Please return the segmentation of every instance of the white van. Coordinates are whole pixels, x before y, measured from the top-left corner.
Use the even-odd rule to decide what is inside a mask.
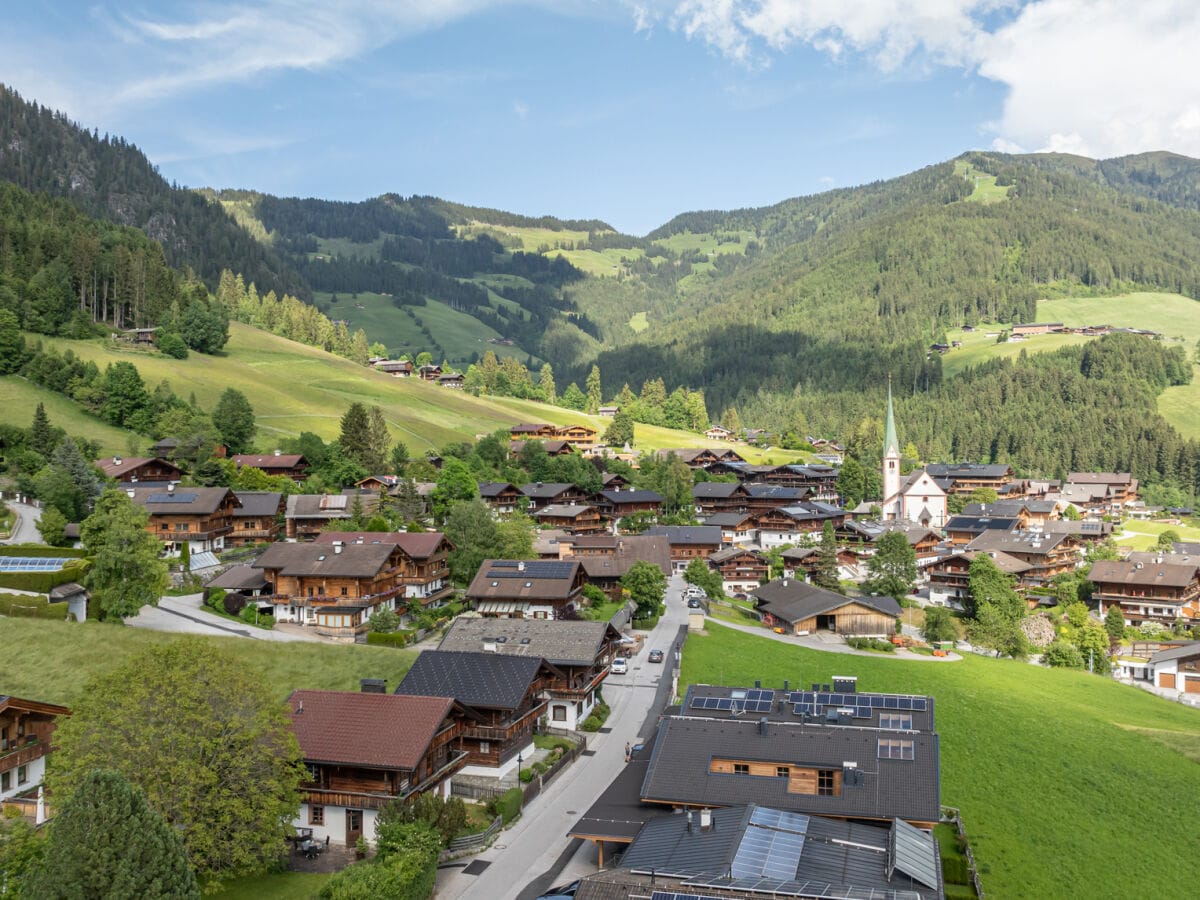
[[[610,670],[612,674],[626,674],[628,670],[628,664],[626,658],[618,656],[613,659],[610,666]]]

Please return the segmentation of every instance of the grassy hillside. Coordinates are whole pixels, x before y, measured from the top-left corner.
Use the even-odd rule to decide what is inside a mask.
[[[923,693],[934,696],[941,743],[942,803],[960,808],[981,868],[987,895],[1006,898],[1124,897],[1132,883],[1163,899],[1194,896],[1192,862],[1200,842],[1193,830],[1170,840],[1139,841],[1131,853],[1130,839],[1145,832],[1148,809],[1158,821],[1187,821],[1194,812],[1194,785],[1200,773],[1200,712],[1093,675],[970,656],[958,663],[933,664],[828,654],[737,633],[710,623],[707,634],[688,636],[679,690],[694,682],[748,685],[761,678],[767,687],[829,680],[832,673],[858,675],[862,690]]]
[[[88,679],[117,667],[130,656],[146,648],[176,639],[171,634],[93,622],[77,624],[17,618],[2,620],[7,647],[0,657],[0,692],[68,705],[76,701]],[[287,643],[228,638],[200,638],[214,642],[250,667],[260,669],[280,702],[296,689],[359,690],[359,678],[386,678],[390,688],[399,683],[415,658],[415,652],[390,648],[303,642]]]
[[[98,442],[102,453],[106,455],[130,453],[132,448],[140,448],[146,440],[124,430],[113,427],[86,413],[80,406],[64,396],[34,385],[15,375],[0,377],[0,407],[4,412],[3,421],[28,428],[39,402],[43,403],[51,424],[65,429],[70,435],[87,437]]]
[[[238,323],[231,323],[231,340],[220,358],[192,353],[186,361],[116,346],[110,341],[75,341],[58,338],[42,338],[45,344],[95,362],[101,368],[117,360],[131,361],[149,386],[166,379],[181,397],[194,393],[203,408],[212,409],[223,390],[231,386],[246,393],[254,407],[259,428],[257,443],[262,450],[270,449],[274,439],[310,431],[330,440],[338,435],[341,416],[352,401],[382,406],[394,438],[404,441],[415,453],[511,426],[518,422],[544,421],[559,425],[583,421],[603,431],[609,421],[541,403],[507,398],[478,397],[410,379],[395,379],[330,354]],[[704,440],[704,436],[639,424],[635,430],[638,448],[732,445]],[[0,384],[22,386],[32,398],[44,396],[71,406],[66,400],[11,378],[0,379]],[[89,433],[88,428],[105,428],[98,421],[77,411],[80,433]],[[121,432],[107,428],[114,450],[128,451]],[[767,455],[774,460],[797,459],[798,453],[773,450]],[[36,399],[27,402],[31,418]],[[47,400],[52,421],[58,422],[53,409]]]

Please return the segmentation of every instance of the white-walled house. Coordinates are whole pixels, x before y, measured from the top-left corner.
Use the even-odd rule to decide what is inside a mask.
[[[67,707],[9,696],[0,695],[0,808],[11,806],[30,818],[40,821],[44,818],[44,805],[39,816],[38,803],[38,790],[44,779],[51,739],[59,717],[71,715]]]

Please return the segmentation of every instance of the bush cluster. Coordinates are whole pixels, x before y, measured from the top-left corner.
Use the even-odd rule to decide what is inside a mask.
[[[409,632],[401,631],[393,632],[368,632],[367,637],[367,643],[370,645],[377,645],[397,647],[405,647],[409,642],[411,635]]]
[[[590,715],[586,718],[581,726],[582,731],[594,733],[598,731],[604,724],[610,713],[610,708],[605,702],[601,701],[596,706]]]
[[[518,787],[513,787],[499,797],[494,798],[487,803],[488,814],[492,816],[501,815],[506,826],[516,819],[519,814],[523,800],[523,791]]]
[[[847,645],[855,649],[870,650],[882,652],[894,652],[896,648],[890,641],[875,638],[851,637],[846,639]]]

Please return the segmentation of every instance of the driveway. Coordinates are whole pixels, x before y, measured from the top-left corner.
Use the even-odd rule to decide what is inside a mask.
[[[878,659],[898,659],[908,661],[924,661],[937,663],[959,661],[963,657],[953,652],[948,652],[948,656],[940,657],[915,653],[899,647],[894,653],[877,652],[860,650],[849,647],[840,637],[831,633],[820,632],[806,636],[782,635],[760,626],[743,625],[715,618],[716,624],[735,630],[795,646],[802,646],[821,651],[842,654],[865,656]]]
[[[649,634],[640,653],[631,659],[627,675],[609,675],[601,692],[612,710],[604,732],[588,735],[588,750],[596,755],[581,758],[561,774],[543,793],[533,800],[521,820],[498,836],[496,844],[486,852],[439,870],[435,896],[440,900],[514,900],[534,897],[578,867],[594,872],[596,853],[594,845],[567,838],[566,833],[625,765],[624,745],[649,737],[661,706],[674,693],[672,651],[687,620],[687,609],[682,599],[683,581],[677,575],[669,580],[665,612],[657,627]],[[647,663],[648,650],[658,648],[668,655],[665,664]],[[479,875],[464,874],[465,863],[487,863]]]
[[[244,638],[280,642],[293,642],[297,641],[320,642],[320,637],[281,625],[268,631],[220,617],[204,609],[202,605],[202,594],[193,594],[178,597],[168,596],[161,598],[157,607],[144,606],[137,616],[125,620],[126,625],[137,628],[175,633]]]
[[[13,531],[10,538],[0,543],[11,544],[45,544],[37,527],[40,520],[41,510],[29,504],[13,502],[8,502],[7,506],[15,512],[17,517]]]

